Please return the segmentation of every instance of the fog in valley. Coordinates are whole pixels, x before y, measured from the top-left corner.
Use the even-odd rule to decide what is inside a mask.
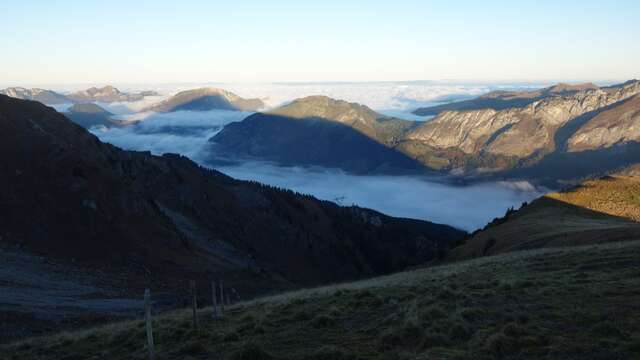
[[[467,230],[473,230],[483,226],[495,217],[504,215],[507,209],[540,196],[542,191],[525,182],[500,182],[476,184],[467,186],[454,186],[434,178],[411,176],[356,176],[334,169],[293,167],[283,167],[270,163],[258,161],[232,163],[214,168],[236,178],[252,180],[313,195],[319,198],[333,201],[345,206],[354,205],[371,208],[393,216],[421,219],[448,224]],[[209,139],[229,123],[242,120],[250,114],[246,112],[217,110],[201,112],[183,111],[162,114],[147,112],[135,112],[164,97],[156,97],[137,103],[99,104],[116,115],[116,119],[137,123],[125,127],[117,128],[91,128],[92,132],[102,140],[125,149],[145,151],[150,151],[155,154],[174,153],[182,154],[206,166],[204,149]],[[384,114],[414,120],[429,120],[410,113],[415,107],[426,104],[436,104],[444,100],[463,99],[497,88],[483,85],[440,85],[392,84],[326,84],[296,85],[280,84],[255,86],[243,85],[227,86],[231,90],[245,97],[261,97],[271,107],[311,94],[321,94],[363,103]],[[168,93],[184,89],[187,85],[163,90]]]

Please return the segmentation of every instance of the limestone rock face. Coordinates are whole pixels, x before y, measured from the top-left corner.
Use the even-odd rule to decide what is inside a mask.
[[[617,144],[624,143],[631,141],[640,141],[640,95],[636,95],[621,105],[607,111],[602,112],[578,129],[568,141],[568,151],[575,152],[600,148],[607,148]]]
[[[584,90],[578,91],[569,95],[551,96],[524,106],[497,111],[490,109],[463,111],[445,111],[429,122],[408,133],[405,139],[416,142],[421,142],[439,149],[454,148],[470,155],[482,152],[495,155],[525,158],[538,153],[547,153],[555,150],[554,138],[558,129],[579,116],[589,112],[599,110],[640,93],[640,81],[632,81],[619,86],[595,89],[588,87]],[[413,156],[419,156],[422,154],[409,154]]]

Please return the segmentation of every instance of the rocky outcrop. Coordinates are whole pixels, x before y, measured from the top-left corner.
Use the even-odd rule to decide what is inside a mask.
[[[6,95],[18,99],[38,101],[46,105],[52,105],[73,103],[74,101],[63,95],[50,90],[48,90],[37,88],[33,88],[29,89],[21,87],[11,87],[1,90],[0,89],[0,94]]]
[[[145,111],[163,112],[182,111],[197,111],[220,110],[247,111],[257,111],[266,105],[259,99],[246,99],[225,90],[216,88],[202,88],[179,92],[170,98],[149,107]]]

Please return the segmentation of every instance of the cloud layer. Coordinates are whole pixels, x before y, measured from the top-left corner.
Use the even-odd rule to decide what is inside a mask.
[[[504,182],[479,184],[463,187],[444,184],[433,178],[402,176],[354,176],[332,169],[312,169],[296,167],[280,167],[264,162],[247,162],[247,163],[218,167],[218,170],[237,178],[254,180],[312,195],[346,205],[356,204],[396,216],[421,219],[450,224],[466,230],[473,230],[484,225],[495,217],[504,215],[506,209],[539,196],[541,192],[525,182]],[[131,104],[111,104],[107,109],[120,114],[117,119],[129,121],[139,121],[136,125],[120,128],[90,130],[102,140],[126,149],[150,151],[155,154],[178,153],[187,156],[204,165],[203,149],[209,138],[222,129],[226,124],[244,119],[249,113],[219,110],[203,112],[184,111],[164,114],[150,113],[127,114]],[[411,97],[414,105],[423,100],[436,99],[443,96],[468,96],[488,90],[472,86],[435,87],[422,85],[421,91],[417,85],[386,84],[320,85],[285,85],[240,85],[229,89],[247,97],[253,96],[262,97],[267,93],[273,99],[289,100],[301,96],[318,93],[360,102],[378,109],[382,106],[396,106],[390,113],[397,116],[406,115],[412,107],[404,109],[399,105],[404,100],[397,100],[399,96]]]
[[[421,219],[449,224],[468,231],[474,230],[485,225],[495,217],[502,216],[509,207],[518,207],[525,201],[530,201],[543,193],[526,182],[505,182],[485,183],[467,186],[454,186],[443,183],[434,178],[406,176],[357,176],[330,169],[309,169],[297,167],[280,167],[264,162],[249,162],[239,165],[219,167],[219,170],[235,178],[253,180],[305,193],[309,193],[319,198],[336,202],[345,205],[356,205],[374,209],[393,216]]]

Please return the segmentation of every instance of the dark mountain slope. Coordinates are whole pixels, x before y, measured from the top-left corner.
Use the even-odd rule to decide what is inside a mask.
[[[274,161],[287,165],[312,165],[338,168],[355,173],[378,173],[417,172],[423,168],[419,163],[392,148],[405,132],[416,126],[414,122],[384,117],[361,105],[319,96],[315,96],[297,100],[290,104],[266,113],[253,114],[241,122],[229,124],[219,133],[211,139],[210,151],[212,160],[216,157],[246,157]]]
[[[237,111],[256,111],[265,106],[263,102],[259,99],[246,99],[222,89],[212,88],[201,88],[180,92],[169,98],[159,103],[146,108],[145,111],[163,112],[186,111],[230,110]]]
[[[342,208],[330,203],[248,182],[237,181],[213,170],[206,170],[185,158],[173,155],[158,157],[144,153],[124,151],[106,144],[51,109],[37,103],[17,100],[2,96],[0,100],[0,153],[2,157],[0,179],[0,225],[2,242],[53,255],[91,262],[140,263],[154,271],[163,272],[178,268],[196,271],[245,268],[250,265],[249,256],[295,283],[315,283],[390,271],[427,260],[461,233],[449,227],[418,221],[394,219],[372,211],[358,208]]]

